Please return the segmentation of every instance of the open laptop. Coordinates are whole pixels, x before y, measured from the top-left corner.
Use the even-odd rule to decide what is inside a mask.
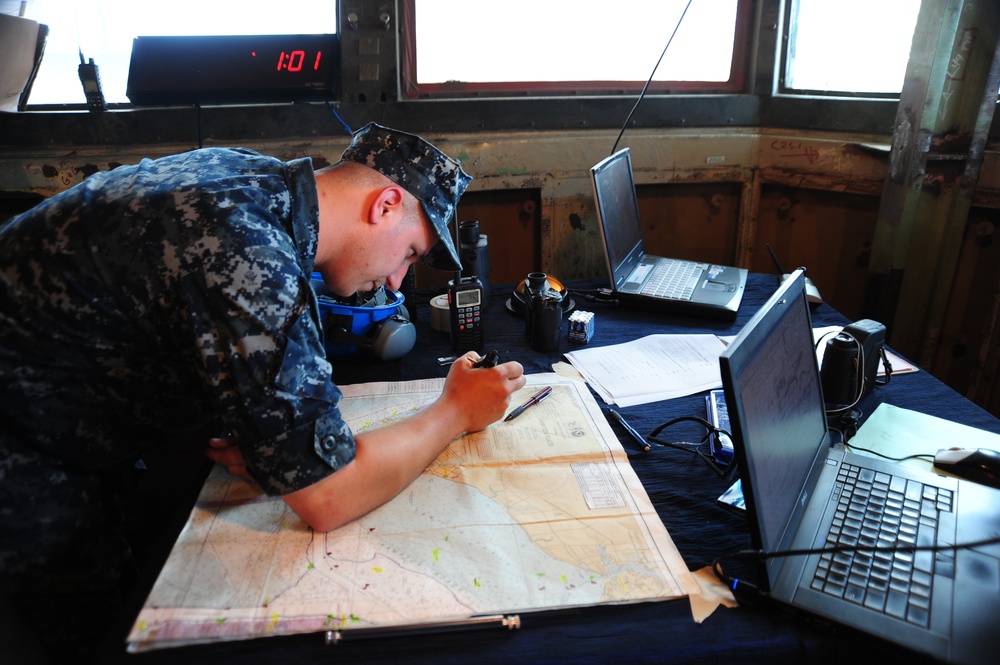
[[[869,549],[768,558],[761,566],[761,588],[776,600],[838,624],[862,631],[950,663],[996,662],[1000,621],[1000,543],[957,548],[951,546],[1000,537],[1000,491],[831,447],[802,271],[798,270],[784,283],[720,356],[722,378],[754,547],[767,553],[831,548],[838,544],[885,547],[941,545],[944,549],[909,552]],[[853,477],[875,497],[869,500],[876,512],[865,512],[865,502],[849,488]],[[874,513],[900,518],[898,526],[879,527]]]
[[[624,304],[682,314],[730,320],[734,319],[743,296],[748,270],[733,267],[650,255],[645,252],[629,148],[624,148],[591,167],[591,177],[607,266],[615,296]]]

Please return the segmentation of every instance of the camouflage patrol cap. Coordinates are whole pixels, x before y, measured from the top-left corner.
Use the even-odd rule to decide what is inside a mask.
[[[461,263],[450,233],[448,225],[455,212],[458,202],[472,178],[462,170],[461,165],[418,136],[381,126],[375,123],[370,123],[354,133],[351,143],[342,156],[342,160],[364,164],[391,179],[418,199],[439,237],[439,241],[423,259],[425,265],[442,270],[461,271]]]

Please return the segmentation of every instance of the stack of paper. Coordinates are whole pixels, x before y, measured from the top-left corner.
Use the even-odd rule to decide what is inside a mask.
[[[734,337],[723,338],[710,334],[658,334],[611,346],[582,348],[565,354],[566,358],[606,403],[625,407],[685,396],[722,387],[718,357]],[[824,339],[840,331],[840,326],[814,328],[814,337],[817,342],[817,360],[821,364],[825,348]],[[893,375],[918,371],[917,367],[893,354],[887,353],[893,368]],[[885,371],[880,359],[879,375],[884,377]]]
[[[658,334],[617,345],[587,348],[566,353],[567,358],[606,403],[625,407],[689,395],[721,387],[719,357],[726,346],[719,337],[709,334],[696,334],[684,335]]]

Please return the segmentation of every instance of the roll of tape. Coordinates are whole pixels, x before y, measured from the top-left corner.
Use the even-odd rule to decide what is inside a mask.
[[[443,332],[450,333],[450,308],[447,294],[443,294],[435,297],[430,301],[431,313],[431,324],[433,329]]]

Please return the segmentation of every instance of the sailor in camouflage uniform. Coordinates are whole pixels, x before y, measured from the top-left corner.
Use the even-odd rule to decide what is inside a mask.
[[[310,274],[319,270],[332,291],[345,295],[385,284],[393,290],[416,259],[445,270],[461,269],[447,226],[471,178],[454,162],[420,137],[372,124],[357,132],[338,165],[315,172],[309,159],[284,162],[243,149],[203,149],[102,172],[0,226],[0,590],[16,608],[32,600],[42,608],[60,606],[63,594],[85,599],[113,590],[129,555],[112,480],[150,449],[209,419],[221,419],[233,437],[214,441],[208,456],[257,482],[269,495],[280,495],[312,527],[326,531],[363,514],[397,494],[461,431],[480,429],[504,414],[511,393],[525,384],[520,365],[510,362],[488,371],[469,371],[477,356],[469,353],[453,365],[441,399],[402,429],[367,432],[356,439],[337,410],[341,392],[332,381]]]

